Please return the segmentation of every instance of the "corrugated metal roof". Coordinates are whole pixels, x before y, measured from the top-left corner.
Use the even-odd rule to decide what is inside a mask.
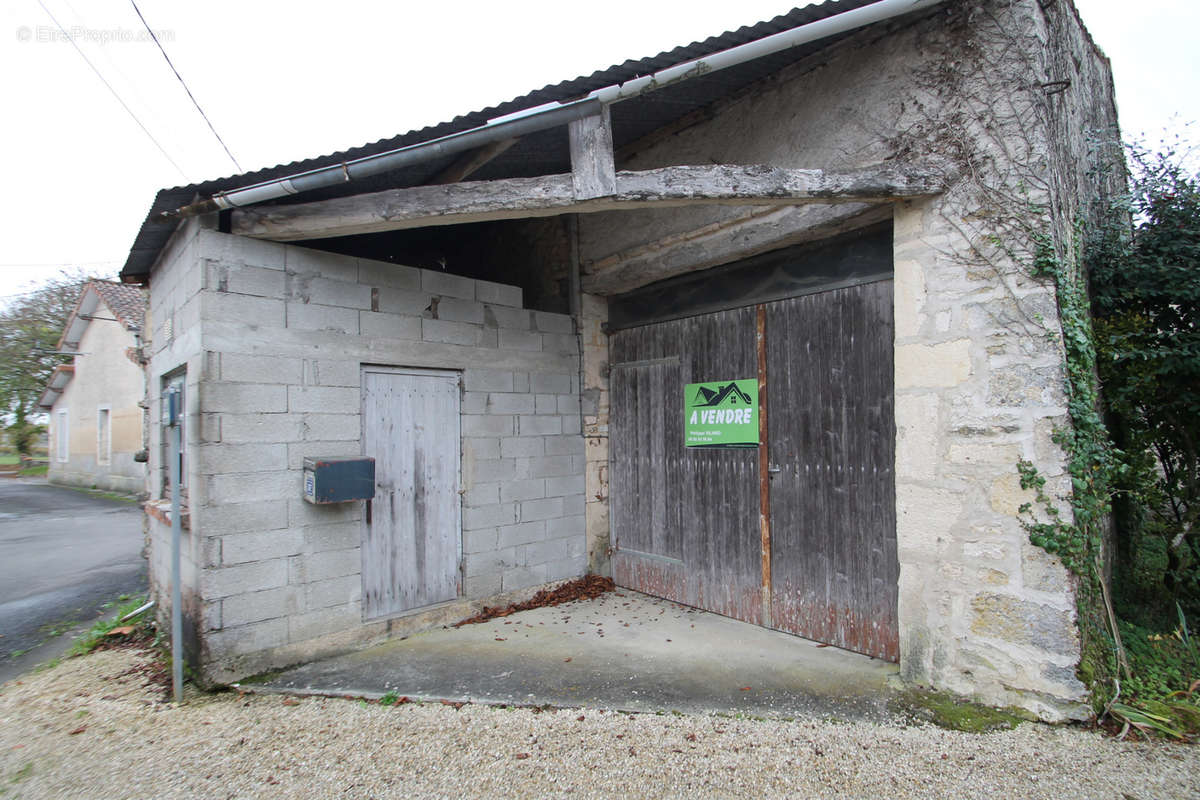
[[[176,226],[151,221],[162,212],[177,209],[196,198],[429,140],[485,124],[490,119],[548,103],[569,100],[599,89],[860,7],[872,4],[875,0],[832,0],[793,10],[787,14],[639,60],[631,60],[588,75],[548,86],[499,105],[466,114],[441,124],[336,153],[233,176],[159,191],[120,274],[123,281],[143,281]],[[841,36],[766,56],[738,66],[696,78],[611,106],[614,142],[617,149],[741,89],[822,48]],[[565,173],[571,169],[566,128],[530,134],[471,176],[477,180]],[[307,193],[294,202],[302,202],[423,184],[452,162],[448,157],[336,187]]]

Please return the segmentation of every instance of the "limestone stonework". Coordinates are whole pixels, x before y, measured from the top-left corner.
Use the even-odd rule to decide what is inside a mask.
[[[1073,223],[1106,188],[1087,177],[1102,165],[1085,141],[1115,134],[1116,120],[1108,63],[1086,34],[1071,4],[1040,4],[1032,0],[992,0],[951,6],[883,36],[857,33],[811,60],[793,66],[690,126],[627,148],[619,170],[691,163],[763,163],[781,166],[855,170],[900,159],[944,164],[949,187],[933,198],[892,203],[895,333],[896,496],[902,678],[906,681],[961,692],[990,703],[1022,706],[1048,719],[1086,716],[1086,689],[1073,673],[1080,657],[1073,580],[1056,559],[1030,546],[1017,511],[1032,496],[1020,488],[1015,464],[1025,458],[1049,478],[1048,491],[1066,498],[1065,455],[1050,439],[1054,429],[1068,425],[1055,287],[1030,275],[1031,232],[1040,226],[1069,257]],[[771,225],[753,208],[707,208],[610,212],[580,217],[584,286],[607,286],[615,294],[691,269],[700,269],[813,238],[830,224],[830,217],[770,210]],[[592,566],[601,566],[610,531],[599,476],[606,419],[597,405],[589,448],[588,532]],[[607,385],[603,348],[584,339],[585,389],[600,399]],[[1039,87],[1051,84],[1068,62],[1077,65],[1070,90],[1047,97]],[[584,308],[583,330],[594,330],[604,319],[603,297],[591,297]],[[842,207],[842,225],[875,222],[878,210]],[[1037,225],[1024,225],[1020,216],[1040,215]],[[970,144],[954,149],[954,136]]]

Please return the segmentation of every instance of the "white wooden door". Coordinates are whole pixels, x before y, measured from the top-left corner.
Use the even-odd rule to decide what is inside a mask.
[[[457,373],[365,367],[362,376],[362,398],[364,455],[376,458],[376,492],[364,515],[361,553],[364,619],[383,618],[456,598],[460,589],[461,538],[459,480],[460,456],[459,378]]]

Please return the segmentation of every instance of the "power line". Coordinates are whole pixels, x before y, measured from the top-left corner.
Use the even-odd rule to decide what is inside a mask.
[[[10,262],[0,263],[0,268],[5,267],[9,268],[18,267],[62,267],[83,266],[102,265],[123,263],[119,260],[77,261],[70,259],[65,259],[60,261],[48,262]]]
[[[205,113],[171,60],[154,32],[146,21],[135,0],[130,0],[132,6],[173,72],[195,107],[202,117],[217,140],[236,167],[239,173],[244,171]]]
[[[78,45],[75,40],[64,28],[41,0],[37,0],[38,4],[54,23],[64,38],[68,40],[76,51],[139,127],[154,144],[160,152],[176,169],[186,182],[188,177],[177,163],[167,152],[99,71]]]

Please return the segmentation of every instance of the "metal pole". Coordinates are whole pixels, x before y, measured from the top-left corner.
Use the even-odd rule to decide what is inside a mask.
[[[179,390],[173,387],[167,390],[167,397],[170,449],[169,478],[171,486],[171,518],[172,540],[171,589],[172,593],[171,608],[171,635],[173,695],[175,703],[183,703],[182,663],[183,659],[182,640],[181,589],[181,506],[180,473],[181,431],[179,416]]]

